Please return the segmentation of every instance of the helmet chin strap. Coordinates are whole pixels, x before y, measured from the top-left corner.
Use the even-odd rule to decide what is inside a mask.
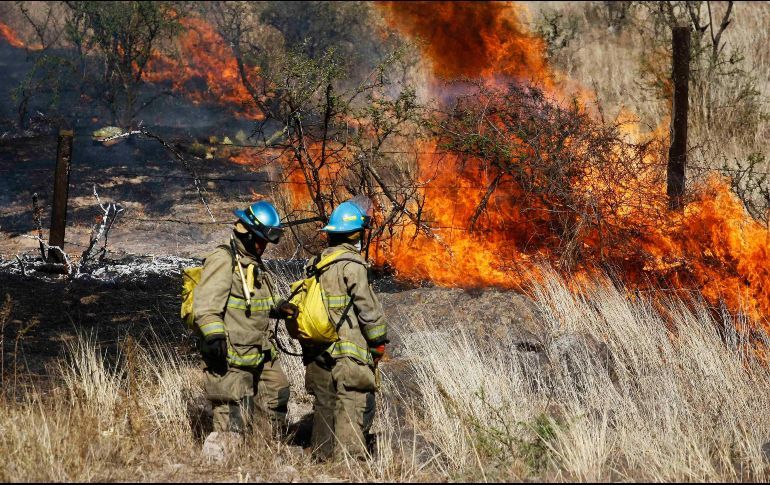
[[[242,283],[244,295],[247,302],[248,307],[252,306],[251,305],[251,296],[241,263],[240,256],[235,246],[235,242],[233,236],[231,236],[232,249],[236,260],[238,271]]]

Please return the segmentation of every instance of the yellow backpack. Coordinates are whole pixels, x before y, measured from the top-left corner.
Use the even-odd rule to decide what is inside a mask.
[[[336,324],[331,321],[328,310],[324,302],[323,293],[320,282],[320,275],[333,264],[342,261],[349,261],[364,265],[366,264],[354,258],[338,258],[347,251],[343,250],[331,254],[315,263],[309,270],[310,276],[306,279],[297,281],[291,285],[291,296],[289,301],[297,306],[299,311],[296,319],[286,321],[288,331],[290,336],[301,341],[318,344],[332,343],[339,340],[338,331],[353,303],[352,298],[343,311],[340,321]]]
[[[182,301],[180,315],[183,322],[192,330],[198,332],[199,330],[195,322],[194,305],[193,307],[194,299],[195,289],[200,282],[203,270],[203,266],[195,266],[182,269],[182,284],[181,297]],[[235,263],[233,249],[227,245],[220,245],[219,248],[225,248],[230,254],[233,259],[233,266]]]

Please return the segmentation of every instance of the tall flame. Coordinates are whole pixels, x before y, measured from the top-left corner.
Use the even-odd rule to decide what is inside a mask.
[[[425,43],[425,53],[436,75],[443,78],[504,76],[508,78],[547,82],[551,79],[552,74],[545,61],[545,45],[542,39],[531,34],[521,23],[519,19],[524,7],[507,2],[491,2],[482,4],[478,2],[459,1],[455,2],[387,2],[383,5],[385,13],[391,24],[407,35],[421,38]]]
[[[613,217],[625,235],[638,227],[637,236],[609,248],[603,247],[609,235],[587,230],[576,243],[596,260],[582,261],[572,274],[584,274],[600,263],[611,263],[631,285],[640,288],[667,285],[684,292],[693,288],[713,303],[722,301],[733,311],[743,310],[751,317],[765,321],[770,314],[770,232],[749,216],[726,182],[716,176],[709,179],[682,212],[668,212],[664,185],[650,182],[661,174],[634,175],[621,187],[600,187],[617,192],[613,196],[625,201],[624,189],[644,193],[645,208],[636,207],[628,201],[601,217]],[[437,161],[434,155],[424,155],[420,161],[425,184],[426,212],[431,213],[438,238],[421,235],[398,242],[382,255],[403,278],[429,279],[441,284],[468,287],[488,285],[519,287],[535,263],[543,260],[558,263],[556,254],[546,241],[553,240],[520,216],[522,207],[516,206],[518,188],[511,184],[497,186],[496,206],[481,230],[470,232],[467,227],[489,181],[480,164],[460,163],[452,158]],[[519,19],[524,7],[494,2],[449,2],[443,3],[391,2],[381,5],[391,24],[407,35],[424,39],[424,53],[438,77],[475,77],[496,85],[501,79],[539,83],[558,93],[554,80],[560,77],[546,65],[543,41],[530,34]],[[602,184],[600,174],[589,174],[574,187],[579,193],[593,190]],[[631,127],[627,135],[639,137],[638,128]]]

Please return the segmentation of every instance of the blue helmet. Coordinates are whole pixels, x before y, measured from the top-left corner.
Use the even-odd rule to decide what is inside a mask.
[[[358,231],[368,227],[371,218],[356,204],[350,201],[347,201],[340,204],[332,213],[328,224],[320,230],[330,233],[344,233]]]
[[[259,237],[275,244],[279,242],[282,232],[280,217],[275,207],[270,203],[264,200],[254,203],[245,210],[235,210],[234,213],[245,226]]]

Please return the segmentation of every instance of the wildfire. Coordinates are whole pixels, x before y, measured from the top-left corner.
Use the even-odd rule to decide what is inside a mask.
[[[18,48],[24,48],[24,43],[19,38],[13,30],[4,23],[0,22],[0,38],[4,39],[7,42],[13,47]]]
[[[438,139],[420,147],[419,176],[426,205],[421,208],[436,237],[430,237],[412,227],[377,249],[377,260],[391,265],[401,277],[463,287],[493,286],[512,288],[521,287],[539,262],[547,262],[580,280],[597,267],[614,268],[630,286],[642,289],[663,286],[684,292],[695,289],[712,303],[724,302],[731,311],[743,310],[752,318],[765,321],[770,314],[770,232],[750,217],[725,181],[715,176],[707,180],[681,212],[669,212],[662,175],[663,158],[645,158],[641,167],[627,167],[621,179],[608,181],[600,171],[588,169],[568,182],[573,193],[596,201],[593,216],[603,224],[576,229],[570,242],[561,240],[554,220],[546,214],[553,209],[543,202],[532,202],[522,187],[508,177],[500,180],[488,202],[488,209],[471,230],[470,223],[493,177],[483,160],[462,158],[454,154],[437,154]],[[409,36],[422,38],[424,57],[436,79],[474,78],[496,88],[511,83],[534,83],[554,98],[568,92],[587,100],[588,93],[547,66],[544,41],[530,32],[520,20],[524,7],[501,2],[390,2],[379,5],[392,26]],[[226,104],[241,116],[256,120],[264,118],[242,80],[242,73],[230,47],[210,24],[197,17],[184,20],[186,29],[177,40],[177,56],[155,53],[144,76],[148,82],[166,83],[195,102]],[[288,151],[280,155],[245,149],[224,147],[234,162],[260,168],[277,156],[290,197],[289,209],[299,212],[313,210],[306,186],[306,178]],[[317,183],[341,185],[345,178],[344,161],[352,156],[343,145],[332,150],[340,163],[328,163],[317,173]],[[656,134],[645,134],[633,123],[625,124],[625,135],[638,141],[647,136],[662,136],[668,125],[664,121]],[[0,22],[0,36],[15,48],[26,47],[12,30]],[[242,65],[251,86],[259,83],[259,70]],[[576,155],[592,156],[589,148],[574,147]],[[440,99],[446,99],[439,82],[431,85]],[[311,141],[305,151],[313,154],[322,148]],[[565,255],[576,254],[575,261],[565,262]]]
[[[199,18],[187,18],[182,21],[185,31],[178,40],[178,56],[172,57],[156,52],[149,65],[144,79],[154,83],[170,82],[173,90],[184,94],[196,103],[212,102],[229,104],[234,107],[234,112],[249,119],[261,120],[264,116],[256,106],[252,97],[242,82],[237,62],[231,49],[210,24]],[[252,84],[258,80],[258,69],[244,66],[247,77]]]
[[[627,283],[638,288],[665,286],[684,291],[696,288],[711,303],[723,302],[733,311],[741,310],[759,321],[770,315],[770,269],[768,265],[770,232],[750,217],[724,180],[712,176],[681,213],[666,210],[665,186],[660,182],[660,169],[629,175],[620,185],[606,186],[598,173],[589,173],[573,186],[577,193],[609,192],[617,202],[612,209],[598,209],[598,216],[613,222],[605,232],[585,231],[573,242],[585,257],[569,271],[580,278],[598,266],[607,265],[620,271]],[[380,255],[403,277],[465,287],[493,285],[503,287],[519,287],[537,262],[547,261],[559,267],[560,261],[552,243],[555,235],[533,225],[518,204],[522,199],[514,183],[502,183],[495,189],[494,204],[482,226],[472,233],[468,224],[482,197],[490,175],[472,160],[461,163],[447,155],[439,161],[435,155],[424,155],[420,161],[422,176],[427,186],[425,211],[431,215],[437,238],[422,235],[397,241]],[[455,2],[439,3],[391,2],[383,6],[389,23],[408,35],[425,39],[424,53],[437,77],[469,77],[485,79],[487,83],[498,84],[501,78],[517,82],[534,82],[556,92],[561,88],[551,81],[560,78],[545,63],[543,42],[527,31],[518,19],[523,7],[500,3]],[[625,129],[629,136],[640,139],[638,126]],[[645,202],[637,203],[641,193]]]

